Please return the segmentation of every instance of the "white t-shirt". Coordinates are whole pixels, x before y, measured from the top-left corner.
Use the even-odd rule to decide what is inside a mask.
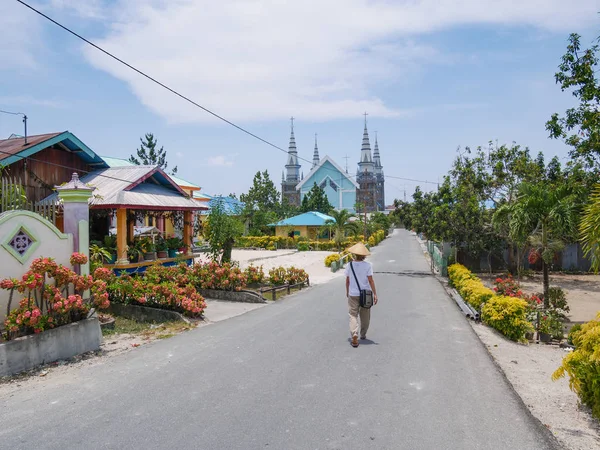
[[[373,271],[371,263],[364,261],[353,261],[346,266],[345,271],[345,275],[350,279],[349,294],[351,296],[360,296],[360,289],[367,290],[371,290],[367,277],[373,275]],[[360,286],[357,286],[355,278],[352,272],[351,265],[353,267]]]

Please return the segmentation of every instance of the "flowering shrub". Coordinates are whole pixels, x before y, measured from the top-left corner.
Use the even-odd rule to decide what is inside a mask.
[[[556,380],[568,374],[569,378],[569,383],[572,390],[577,393],[582,403],[588,405],[591,409],[593,415],[600,420],[600,383],[598,383],[598,374],[600,374],[600,314],[598,314],[597,319],[583,324],[579,330],[572,333],[572,339],[576,348],[564,358],[562,364],[554,373],[551,377]]]
[[[510,275],[505,278],[496,278],[493,290],[499,295],[522,298],[523,294],[517,281],[515,281]]]
[[[215,262],[211,262],[206,264],[200,264],[194,265],[191,271],[194,279],[195,286],[199,289],[233,290],[238,291],[247,286],[248,280],[246,274],[241,271],[238,266],[228,263],[219,264]]]
[[[101,309],[109,307],[109,299],[106,280],[87,275],[79,275],[69,268],[59,265],[51,258],[40,257],[32,261],[29,271],[24,274],[21,279],[5,279],[0,282],[0,288],[10,291],[9,300],[7,308],[8,313],[4,323],[7,329],[6,340],[17,336],[41,332],[48,329],[67,324],[86,318],[91,306]],[[87,256],[75,252],[70,258],[73,265],[87,264]],[[11,311],[12,302],[15,294],[20,295],[19,306]],[[82,297],[85,291],[90,291],[90,298],[86,301]]]
[[[286,283],[286,269],[283,267],[277,267],[269,270],[269,283],[274,286],[277,286],[282,285]]]
[[[206,307],[204,299],[197,291],[194,283],[195,279],[191,270],[184,264],[174,267],[164,267],[158,264],[151,267],[141,276],[134,277],[129,274],[111,278],[108,287],[111,300],[118,303],[134,304],[179,312],[191,317],[200,317]]]
[[[500,332],[509,339],[516,341],[526,341],[525,334],[534,330],[533,326],[527,319],[527,314],[528,306],[526,301],[514,297],[498,296],[494,296],[485,303],[482,309],[482,320]]]
[[[263,284],[265,277],[265,275],[262,264],[260,267],[256,267],[251,264],[251,265],[247,267],[244,271],[244,275],[246,276],[247,282],[249,284]]]
[[[514,292],[518,286],[510,279],[505,280],[498,278],[495,283],[496,287],[492,290],[485,287],[482,282],[465,267],[459,264],[453,264],[448,269],[449,277],[453,286],[458,290],[461,295],[468,303],[477,308],[481,308],[481,316],[483,321],[503,334],[509,339],[517,341],[524,341],[526,332],[533,331],[533,327],[528,319],[531,319],[532,304],[535,300],[526,300],[518,298],[516,294],[523,294],[518,289]],[[514,295],[495,295],[495,291],[500,291],[504,293],[511,293]]]
[[[459,264],[453,264],[448,269],[449,277],[452,284],[466,301],[472,306],[478,310],[480,309],[483,304],[495,295],[493,291],[484,286],[482,282],[465,267]]]
[[[540,257],[539,251],[536,249],[532,248],[529,253],[528,256],[528,262],[532,265],[536,264],[539,261]]]
[[[286,283],[292,285],[303,283],[309,279],[308,274],[304,270],[300,268],[296,268],[292,266],[286,270],[285,279]]]
[[[325,258],[325,266],[327,267],[331,267],[331,265],[334,261],[338,261],[340,260],[340,256],[338,253],[334,253],[329,255]]]

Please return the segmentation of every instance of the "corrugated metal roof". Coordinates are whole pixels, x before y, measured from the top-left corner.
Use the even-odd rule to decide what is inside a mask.
[[[0,160],[4,159],[12,155],[18,154],[22,151],[48,140],[61,134],[60,132],[58,133],[52,133],[30,136],[27,139],[27,145],[25,145],[25,138],[23,137],[14,138],[10,139],[0,140]]]
[[[93,172],[82,177],[81,181],[95,188],[93,195],[89,202],[91,207],[95,208],[124,206],[142,209],[193,209],[197,210],[206,209],[199,202],[185,196],[172,184],[167,175],[155,166],[141,166],[133,165],[131,166],[114,167]],[[54,194],[48,198],[56,199],[58,194]]]
[[[271,226],[325,226],[327,221],[331,221],[335,222],[335,219],[333,217],[314,211],[309,212],[305,213],[289,218],[288,218],[273,224],[268,225]]]
[[[29,136],[25,146],[25,139],[22,137],[4,140],[0,140],[0,163],[5,166],[9,166],[19,161],[24,158],[30,158],[34,159],[34,155],[43,150],[60,144],[60,148],[66,152],[71,152],[86,163],[99,168],[104,168],[109,167],[96,153],[70,132],[66,131],[59,133],[52,133],[40,135]]]
[[[110,168],[116,167],[133,166],[134,164],[129,161],[125,159],[111,157],[101,156],[101,157],[107,164]]]
[[[117,167],[129,167],[135,165],[128,160],[120,158],[108,157],[103,156],[102,158],[107,164],[110,168]],[[181,187],[185,187],[195,189],[201,189],[201,187],[194,184],[188,181],[173,175],[168,175],[175,183]]]

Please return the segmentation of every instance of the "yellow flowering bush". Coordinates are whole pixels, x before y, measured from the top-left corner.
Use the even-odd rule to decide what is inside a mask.
[[[525,300],[513,297],[494,296],[483,305],[482,312],[482,319],[484,322],[497,330],[509,339],[516,341],[526,342],[525,334],[534,331],[532,324],[527,320],[528,304]]]
[[[577,393],[581,401],[592,409],[592,414],[600,420],[600,312],[597,319],[586,323],[582,325],[580,330],[573,333],[572,339],[576,348],[564,358],[562,364],[554,373],[551,377],[556,380],[568,374],[569,377],[569,383],[572,390]]]
[[[517,297],[501,296],[496,295],[494,291],[484,286],[480,279],[474,275],[465,267],[459,264],[454,264],[448,267],[449,280],[466,302],[478,310],[481,310],[481,317],[484,322],[497,330],[510,339],[516,341],[525,341],[525,333],[534,331],[533,325],[526,319],[530,308],[528,302]]]
[[[340,256],[338,253],[334,253],[329,255],[325,258],[325,266],[327,267],[331,267],[331,265],[334,261],[338,261],[340,260]]]

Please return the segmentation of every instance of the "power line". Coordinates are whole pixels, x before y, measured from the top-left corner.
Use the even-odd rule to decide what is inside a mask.
[[[8,114],[13,115],[20,115],[25,116],[25,114],[24,113],[16,112],[12,112],[8,111],[0,110],[0,113]]]
[[[172,93],[191,104],[201,109],[211,115],[244,133],[282,152],[287,154],[288,151],[253,133],[196,102],[149,75],[106,50],[45,14],[22,0],[16,0],[21,4],[41,16],[53,23],[60,28],[81,40],[113,59]],[[438,183],[428,181],[416,180],[400,177],[386,176],[388,177],[402,180],[436,184]],[[299,159],[312,165],[312,161],[298,156]],[[350,177],[355,177],[355,175],[346,174]],[[328,170],[333,171],[333,169],[324,168]]]

